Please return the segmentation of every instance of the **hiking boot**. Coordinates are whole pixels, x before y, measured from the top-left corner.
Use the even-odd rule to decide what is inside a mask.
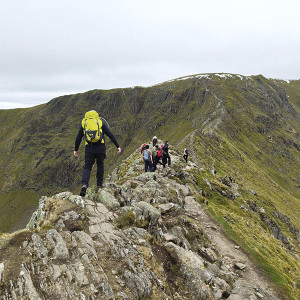
[[[80,196],[84,197],[86,194],[86,192],[87,186],[83,185],[80,192]]]

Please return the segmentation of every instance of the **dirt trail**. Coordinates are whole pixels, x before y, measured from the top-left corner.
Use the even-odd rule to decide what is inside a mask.
[[[195,130],[190,134],[189,139],[189,152],[191,155],[191,159],[196,162],[198,162],[198,158],[195,153],[194,144],[194,138],[197,131],[197,129]]]
[[[223,260],[225,260],[227,264],[232,266],[232,270],[235,263],[242,263],[246,265],[245,271],[240,271],[239,274],[242,279],[250,286],[257,286],[257,282],[264,289],[276,295],[276,292],[273,287],[267,279],[263,274],[261,270],[256,266],[237,244],[228,238],[220,226],[214,222],[200,204],[190,197],[189,196],[185,203],[185,211],[189,216],[193,218],[199,222],[204,231],[209,237],[219,250],[222,255]]]
[[[204,164],[202,160],[196,154],[195,148],[194,146],[195,142],[194,139],[196,134],[199,130],[200,129],[196,129],[187,136],[188,140],[188,141],[189,159],[204,168]]]

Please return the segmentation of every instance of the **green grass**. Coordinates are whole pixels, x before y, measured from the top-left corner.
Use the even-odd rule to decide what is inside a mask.
[[[32,191],[16,191],[6,194],[2,194],[0,197],[1,217],[0,220],[0,232],[9,232],[17,230],[25,227],[29,220],[32,214],[35,210],[37,206],[40,195]]]

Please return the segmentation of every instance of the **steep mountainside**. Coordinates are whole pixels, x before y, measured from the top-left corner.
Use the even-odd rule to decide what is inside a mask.
[[[83,146],[79,160],[72,157],[73,144],[80,121],[87,110],[95,109],[108,121],[124,150],[123,156],[118,157],[112,143],[108,143],[108,157],[106,165],[110,169],[118,163],[118,159],[126,157],[132,150],[143,142],[151,139],[154,134],[176,145],[191,132],[199,144],[197,149],[204,164],[211,166],[214,160],[216,169],[229,171],[233,174],[251,177],[253,182],[258,169],[262,176],[269,177],[282,187],[292,198],[281,197],[294,204],[294,197],[299,198],[299,105],[300,85],[299,81],[286,82],[266,79],[262,76],[247,77],[227,74],[209,74],[182,78],[148,88],[136,87],[127,89],[103,90],[96,90],[81,94],[58,97],[46,104],[27,109],[0,110],[1,137],[0,142],[0,164],[2,171],[0,177],[1,201],[1,208],[6,207],[5,212],[7,218],[1,219],[0,230],[6,231],[19,226],[18,220],[22,220],[20,211],[26,211],[25,216],[29,216],[40,195],[57,192],[67,188],[73,190],[79,185],[83,161]],[[24,196],[27,202],[21,200],[21,196],[16,197],[15,192]],[[14,199],[13,208],[6,203]]]

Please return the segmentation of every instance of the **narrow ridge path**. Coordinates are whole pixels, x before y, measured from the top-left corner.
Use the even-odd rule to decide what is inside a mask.
[[[244,270],[239,272],[240,280],[239,278],[238,286],[249,286],[256,287],[258,283],[265,290],[267,290],[276,296],[276,292],[275,290],[261,270],[254,264],[246,253],[235,242],[230,239],[219,225],[214,222],[202,206],[189,196],[185,202],[185,210],[186,214],[193,218],[201,224],[203,230],[209,237],[222,255],[224,261],[234,269],[234,265],[237,263],[242,263],[247,266]]]

